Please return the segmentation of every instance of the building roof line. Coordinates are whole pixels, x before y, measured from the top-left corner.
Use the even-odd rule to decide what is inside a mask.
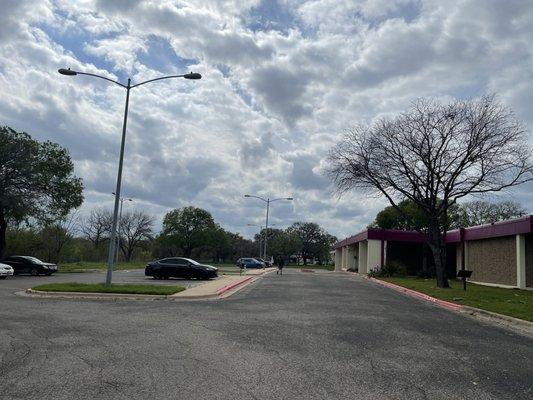
[[[465,241],[477,240],[484,239],[530,233],[533,232],[533,215],[526,216],[509,220],[495,222],[495,223],[463,228],[463,237]],[[389,229],[369,228],[335,243],[333,247],[337,248],[358,243],[364,240],[383,240],[413,242],[423,243],[427,241],[427,235],[416,231],[406,231]],[[445,238],[445,243],[456,243],[461,241],[461,229],[446,231]]]

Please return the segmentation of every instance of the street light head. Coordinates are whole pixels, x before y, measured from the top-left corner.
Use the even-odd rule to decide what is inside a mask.
[[[65,69],[61,68],[63,69],[59,69],[58,71],[60,74],[69,76],[73,76],[77,75],[77,72],[72,70],[69,69],[71,68]]]
[[[292,197],[288,197],[288,198],[285,199],[287,200],[293,200],[293,198]]]
[[[190,73],[184,75],[182,76],[186,79],[190,79],[195,80],[201,79],[201,74],[197,73],[190,72]]]
[[[247,198],[251,196],[247,194],[245,194],[245,195],[243,196]]]

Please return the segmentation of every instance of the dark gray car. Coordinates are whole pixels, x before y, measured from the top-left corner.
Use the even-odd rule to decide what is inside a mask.
[[[175,277],[189,279],[195,278],[200,279],[205,279],[216,278],[218,274],[218,269],[208,265],[201,264],[191,259],[185,258],[165,258],[148,263],[145,268],[145,276],[151,276],[155,279],[167,279],[170,277]]]

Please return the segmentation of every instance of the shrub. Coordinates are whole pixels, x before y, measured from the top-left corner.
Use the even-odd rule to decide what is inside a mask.
[[[399,262],[392,261],[381,267],[372,270],[367,274],[372,277],[403,277],[407,275],[407,269],[405,265]]]

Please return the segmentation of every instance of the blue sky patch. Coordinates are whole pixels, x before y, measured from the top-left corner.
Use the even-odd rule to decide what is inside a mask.
[[[194,65],[199,62],[196,60],[183,58],[176,54],[176,53],[170,44],[166,39],[153,35],[147,39],[148,47],[148,52],[139,52],[137,57],[138,61],[150,68],[162,72],[180,72],[187,71],[190,65]]]

